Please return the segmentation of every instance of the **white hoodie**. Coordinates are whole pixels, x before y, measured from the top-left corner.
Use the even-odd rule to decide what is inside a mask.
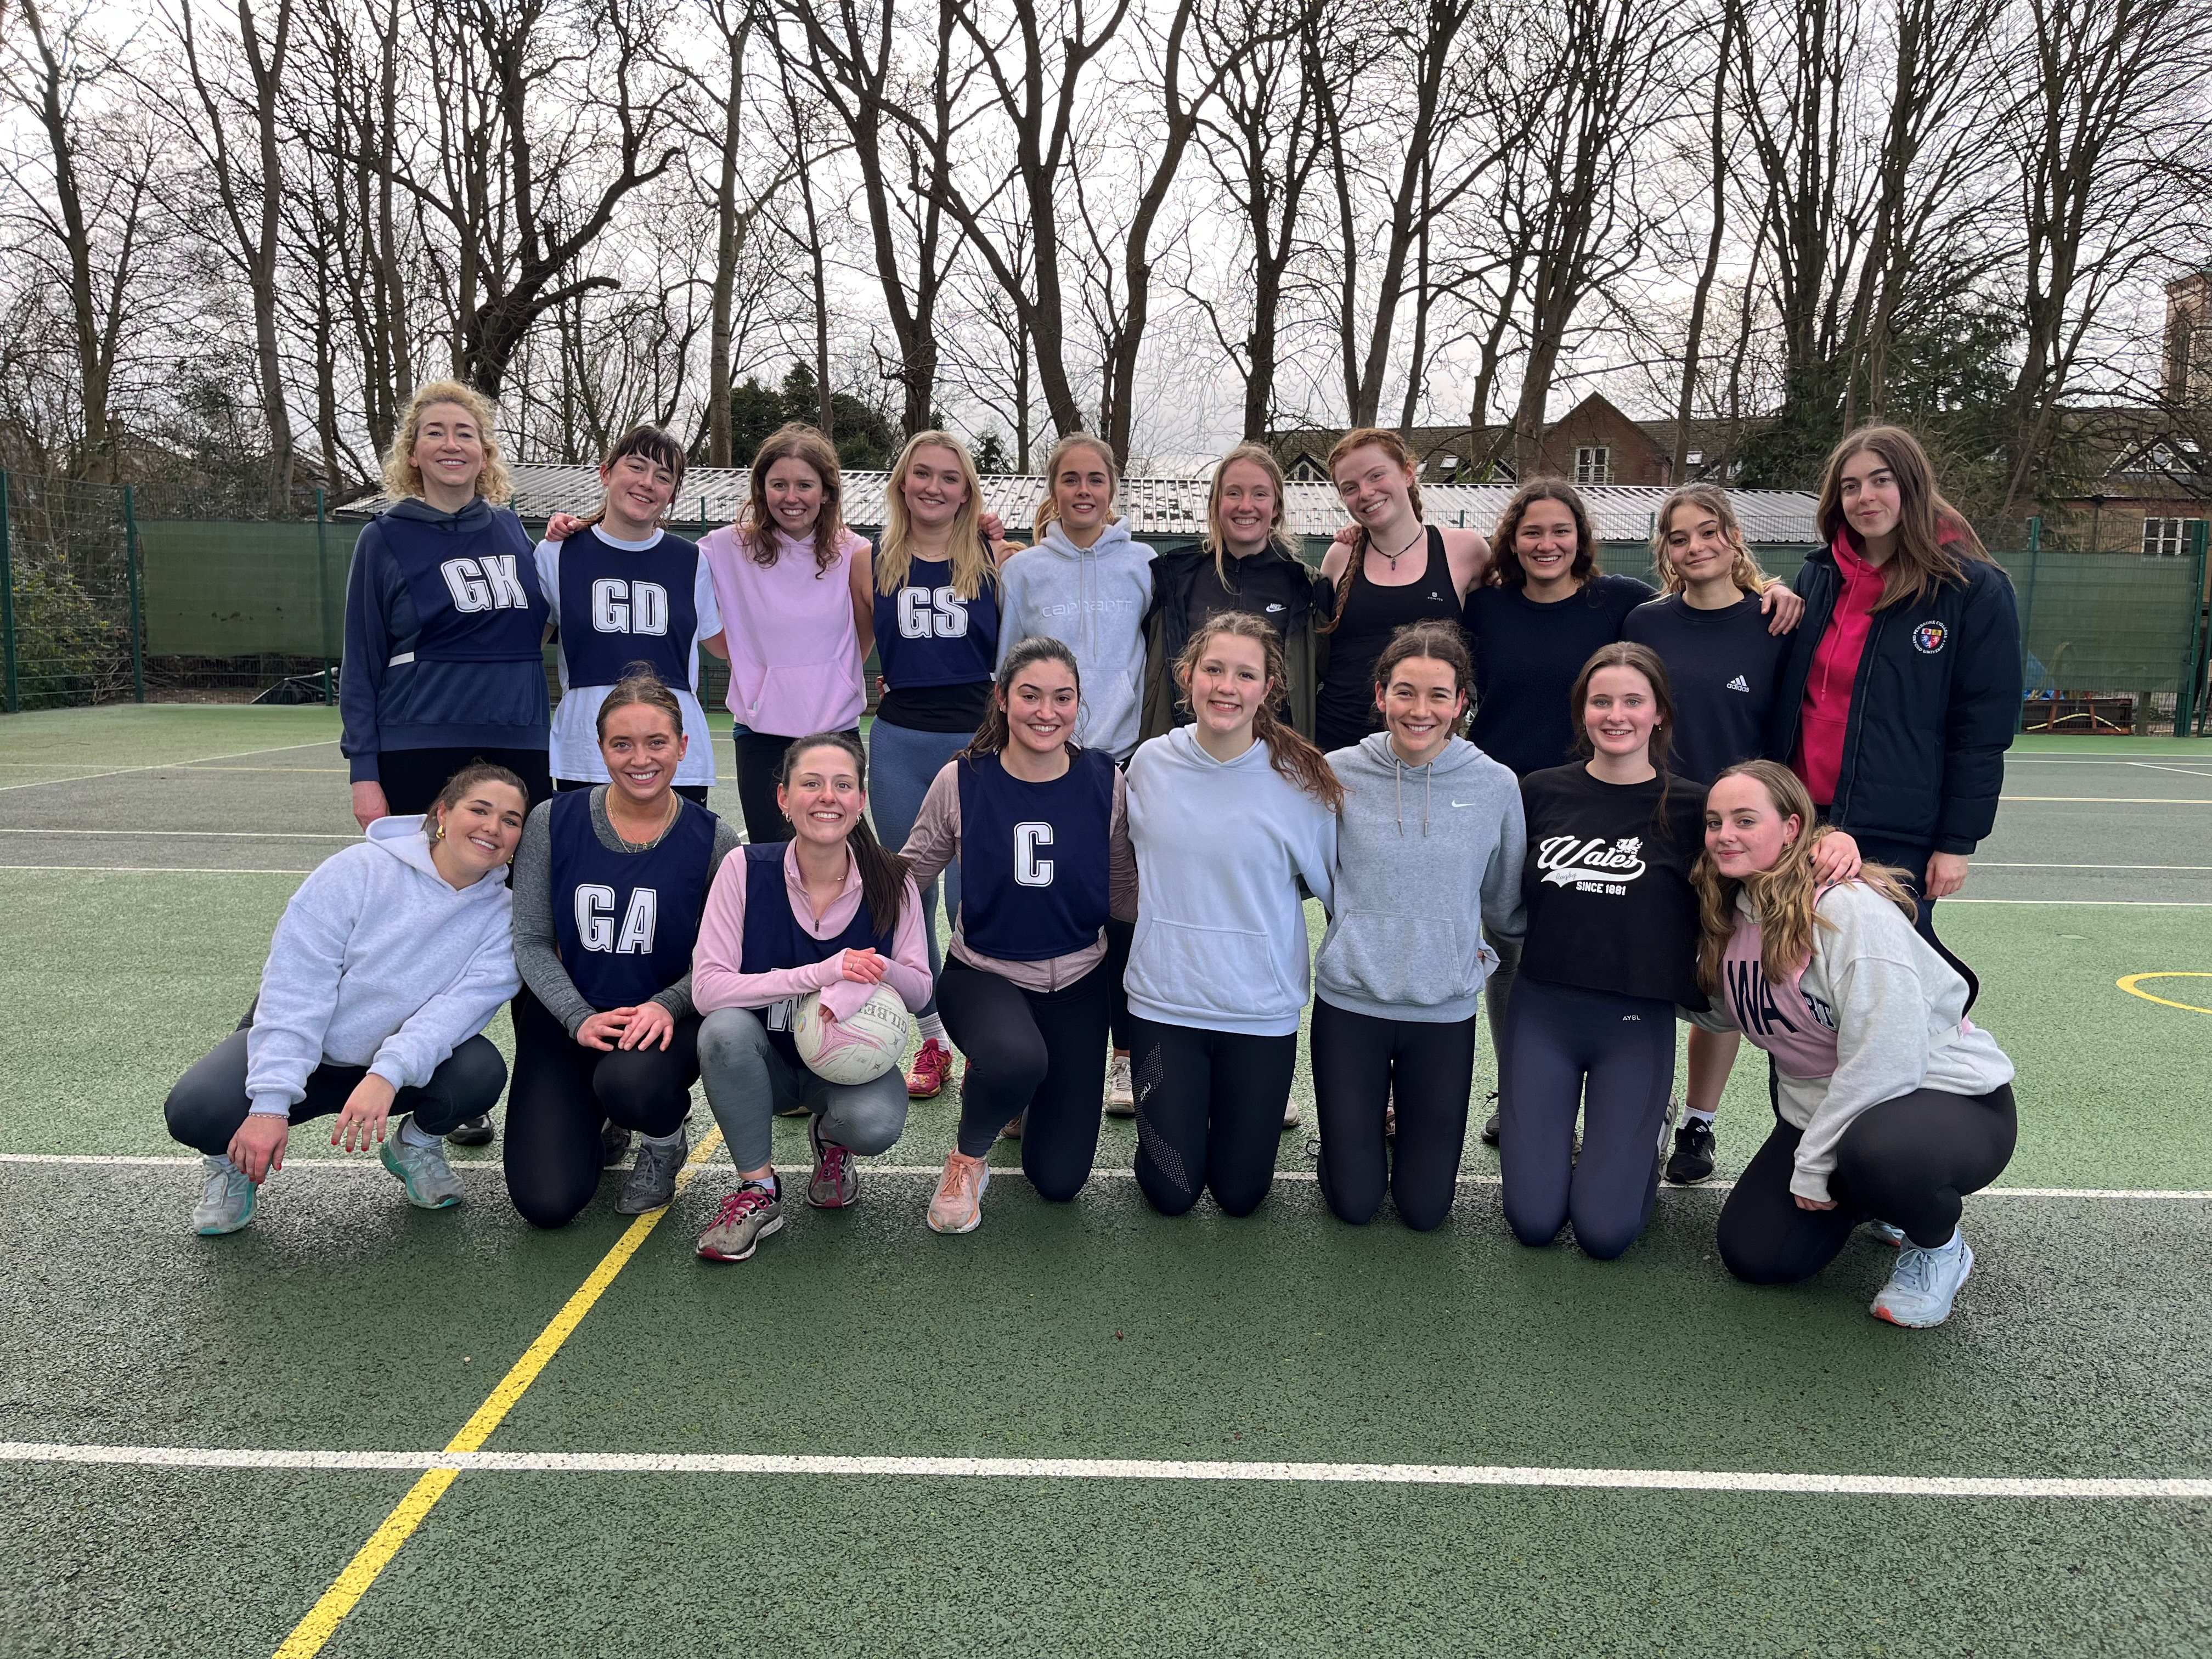
[[[1101,750],[1126,763],[1139,740],[1146,669],[1145,618],[1151,605],[1152,548],[1132,539],[1126,520],[1107,524],[1090,549],[1076,548],[1056,520],[1036,545],[1014,554],[1003,567],[999,659],[1002,664],[1015,644],[1029,635],[1056,638],[1075,655],[1081,682],[1076,739],[1084,747]]]
[[[275,931],[249,1034],[246,1087],[253,1113],[284,1115],[303,1097],[307,1079],[324,1061],[365,1067],[399,1088],[422,1085],[458,1045],[480,1032],[520,986],[512,951],[509,893],[499,871],[456,890],[435,871],[420,817],[386,817],[370,824],[365,841],[336,854],[315,869],[291,898]]]

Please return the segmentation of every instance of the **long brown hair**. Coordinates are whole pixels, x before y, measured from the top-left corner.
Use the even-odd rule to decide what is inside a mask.
[[[749,500],[737,526],[753,562],[767,568],[775,565],[780,553],[773,517],[767,503],[766,480],[769,470],[779,460],[797,459],[814,470],[822,483],[822,505],[813,526],[812,550],[817,580],[836,565],[845,533],[841,465],[834,444],[818,429],[804,422],[793,422],[779,428],[764,441],[753,458],[748,474]]]
[[[1048,457],[1045,473],[1047,488],[1033,520],[1033,542],[1042,543],[1050,525],[1060,517],[1054,487],[1061,464],[1071,452],[1078,448],[1090,448],[1102,459],[1109,478],[1109,509],[1105,523],[1115,522],[1120,516],[1114,505],[1121,483],[1120,466],[1111,449],[1103,441],[1079,430],[1064,434],[1054,446]]]
[[[847,834],[848,848],[861,879],[863,898],[873,927],[879,935],[892,933],[900,919],[908,866],[903,857],[882,847],[865,811]],[[787,790],[802,755],[820,747],[836,747],[852,761],[863,796],[866,787],[866,759],[859,741],[842,732],[820,732],[794,739],[784,754],[775,778],[780,788]]]
[[[1578,591],[1588,584],[1595,569],[1595,540],[1592,520],[1584,499],[1572,485],[1559,477],[1539,477],[1522,485],[1509,500],[1492,538],[1492,559],[1485,578],[1485,585],[1521,589],[1526,586],[1527,574],[1516,550],[1515,538],[1522,520],[1536,502],[1553,500],[1567,508],[1575,524],[1577,546],[1569,573]]]
[[[1280,637],[1264,618],[1247,612],[1230,611],[1217,614],[1193,633],[1174,668],[1175,678],[1187,702],[1192,678],[1210,641],[1222,635],[1252,641],[1261,646],[1266,686],[1255,714],[1254,734],[1267,748],[1271,765],[1278,773],[1334,811],[1341,809],[1344,788],[1321,751],[1277,714],[1273,702],[1287,679],[1286,657]]]
[[[660,522],[665,523],[671,515],[686,471],[687,460],[683,447],[665,431],[648,424],[638,424],[619,436],[611,447],[599,468],[603,474],[627,456],[635,455],[672,473],[670,503],[660,514]],[[584,521],[586,527],[596,526],[605,519],[607,501],[603,491],[600,504]]]
[[[1391,460],[1411,474],[1407,485],[1408,501],[1417,520],[1423,520],[1423,507],[1419,480],[1419,465],[1410,447],[1398,432],[1369,426],[1349,430],[1331,447],[1326,465],[1333,486],[1339,462],[1357,450],[1370,446],[1382,449]],[[1340,623],[1370,542],[1369,532],[1362,526],[1338,583],[1334,603],[1328,620],[1316,628],[1318,634],[1334,633]]]
[[[1003,752],[1010,739],[1010,718],[1006,706],[1012,687],[1023,670],[1043,660],[1064,664],[1074,682],[1080,703],[1080,669],[1070,647],[1056,638],[1031,635],[1014,643],[996,672],[987,712],[974,737],[960,752],[958,758],[971,760]],[[1072,740],[1066,745],[1072,755],[1079,747]]]
[[[1235,592],[1228,574],[1228,537],[1221,509],[1226,472],[1232,465],[1247,463],[1261,467],[1270,478],[1276,500],[1268,528],[1269,544],[1279,551],[1295,557],[1296,549],[1285,529],[1287,478],[1279,459],[1263,446],[1248,441],[1237,445],[1219,459],[1212,473],[1208,495],[1205,544],[1213,558],[1217,578],[1225,591]]]
[[[1576,750],[1587,760],[1595,753],[1584,716],[1590,684],[1596,672],[1609,668],[1626,668],[1644,676],[1650,689],[1658,718],[1649,741],[1649,758],[1657,775],[1661,792],[1654,823],[1662,838],[1672,836],[1668,809],[1671,788],[1671,737],[1676,717],[1669,682],[1662,659],[1647,647],[1631,641],[1619,641],[1599,647],[1588,659],[1575,681],[1570,695],[1570,716]]]
[[[1884,587],[1878,608],[1885,608],[1907,599],[1923,601],[1945,584],[1965,586],[1969,562],[1990,562],[1990,556],[1969,522],[1936,491],[1927,453],[1911,432],[1893,425],[1869,425],[1848,434],[1831,453],[1825,468],[1817,510],[1820,533],[1830,546],[1839,533],[1857,538],[1849,529],[1841,501],[1842,468],[1853,457],[1868,451],[1878,457],[1897,483],[1901,507],[1894,550],[1884,569]]]
[[[1472,713],[1474,670],[1463,629],[1455,623],[1430,619],[1405,624],[1397,629],[1376,659],[1372,677],[1376,693],[1386,694],[1391,677],[1401,664],[1415,659],[1439,661],[1451,670],[1455,692],[1470,701],[1451,728],[1454,735],[1462,735]]]
[[[1723,770],[1714,783],[1741,775],[1758,781],[1782,818],[1797,817],[1801,829],[1771,869],[1741,878],[1722,875],[1708,853],[1701,853],[1690,875],[1698,896],[1701,926],[1698,970],[1700,985],[1711,996],[1722,994],[1722,961],[1736,924],[1738,893],[1747,890],[1761,922],[1761,962],[1769,981],[1781,982],[1809,963],[1815,927],[1834,927],[1815,912],[1820,884],[1812,863],[1813,848],[1829,831],[1817,825],[1814,806],[1802,781],[1785,766],[1764,759],[1740,763]],[[1905,872],[1868,863],[1855,878],[1896,905],[1909,921],[1917,916],[1917,907],[1904,884]]]
[[[902,492],[906,474],[919,450],[939,447],[955,454],[966,490],[966,499],[951,524],[947,549],[954,592],[963,600],[976,599],[986,583],[998,580],[998,569],[981,531],[981,480],[968,446],[950,433],[933,429],[915,433],[902,449],[887,481],[884,532],[872,562],[877,592],[895,595],[905,583],[912,561],[910,516]]]
[[[1679,594],[1687,585],[1668,555],[1668,544],[1673,514],[1679,508],[1688,508],[1711,515],[1718,524],[1723,542],[1731,550],[1730,578],[1740,591],[1755,598],[1778,580],[1765,574],[1749,549],[1739,519],[1724,490],[1712,484],[1697,483],[1675,489],[1663,499],[1654,519],[1651,539],[1654,568],[1668,594]]]

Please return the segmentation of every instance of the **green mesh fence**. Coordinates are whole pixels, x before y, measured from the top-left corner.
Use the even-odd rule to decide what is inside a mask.
[[[320,669],[343,657],[343,596],[360,520],[281,523],[163,520],[133,525],[129,490],[0,477],[0,641],[6,645],[9,709],[142,697],[246,696],[294,679],[324,695]],[[2205,550],[2202,526],[2181,558],[2029,549],[1997,555],[2014,582],[2023,627],[2026,678],[2032,700],[2123,699],[2137,729],[2174,720],[2185,730],[2201,726],[2206,698]],[[1609,543],[1600,550],[1603,570],[1650,578],[1650,550],[1642,543]],[[1766,544],[1754,550],[1766,571],[1787,580],[1809,549]],[[706,659],[702,701],[717,705],[725,678],[720,664]],[[1328,544],[1310,538],[1305,552],[1316,563]],[[696,538],[709,526],[684,524],[671,528]],[[2030,723],[2046,725],[2031,701]]]

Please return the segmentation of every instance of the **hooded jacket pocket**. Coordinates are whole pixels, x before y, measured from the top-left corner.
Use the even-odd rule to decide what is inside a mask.
[[[1303,994],[1286,982],[1274,941],[1267,933],[1188,925],[1154,918],[1140,920],[1133,943],[1124,984],[1130,997],[1197,1020],[1222,1019],[1240,1023],[1273,1016],[1303,1004]]]
[[[1432,913],[1403,914],[1346,909],[1338,915],[1317,955],[1315,973],[1323,986],[1371,1002],[1413,1006],[1431,1006],[1473,996],[1480,989],[1494,959],[1475,929],[1456,917]]]

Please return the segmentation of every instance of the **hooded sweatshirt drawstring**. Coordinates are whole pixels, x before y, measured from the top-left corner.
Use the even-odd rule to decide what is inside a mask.
[[[1404,834],[1402,799],[1402,784],[1405,765],[1393,749],[1391,755],[1395,786],[1395,815],[1398,834],[1402,837]],[[1434,766],[1431,763],[1420,769],[1425,782],[1422,809],[1421,834],[1425,839],[1429,836],[1430,806],[1433,793]]]

